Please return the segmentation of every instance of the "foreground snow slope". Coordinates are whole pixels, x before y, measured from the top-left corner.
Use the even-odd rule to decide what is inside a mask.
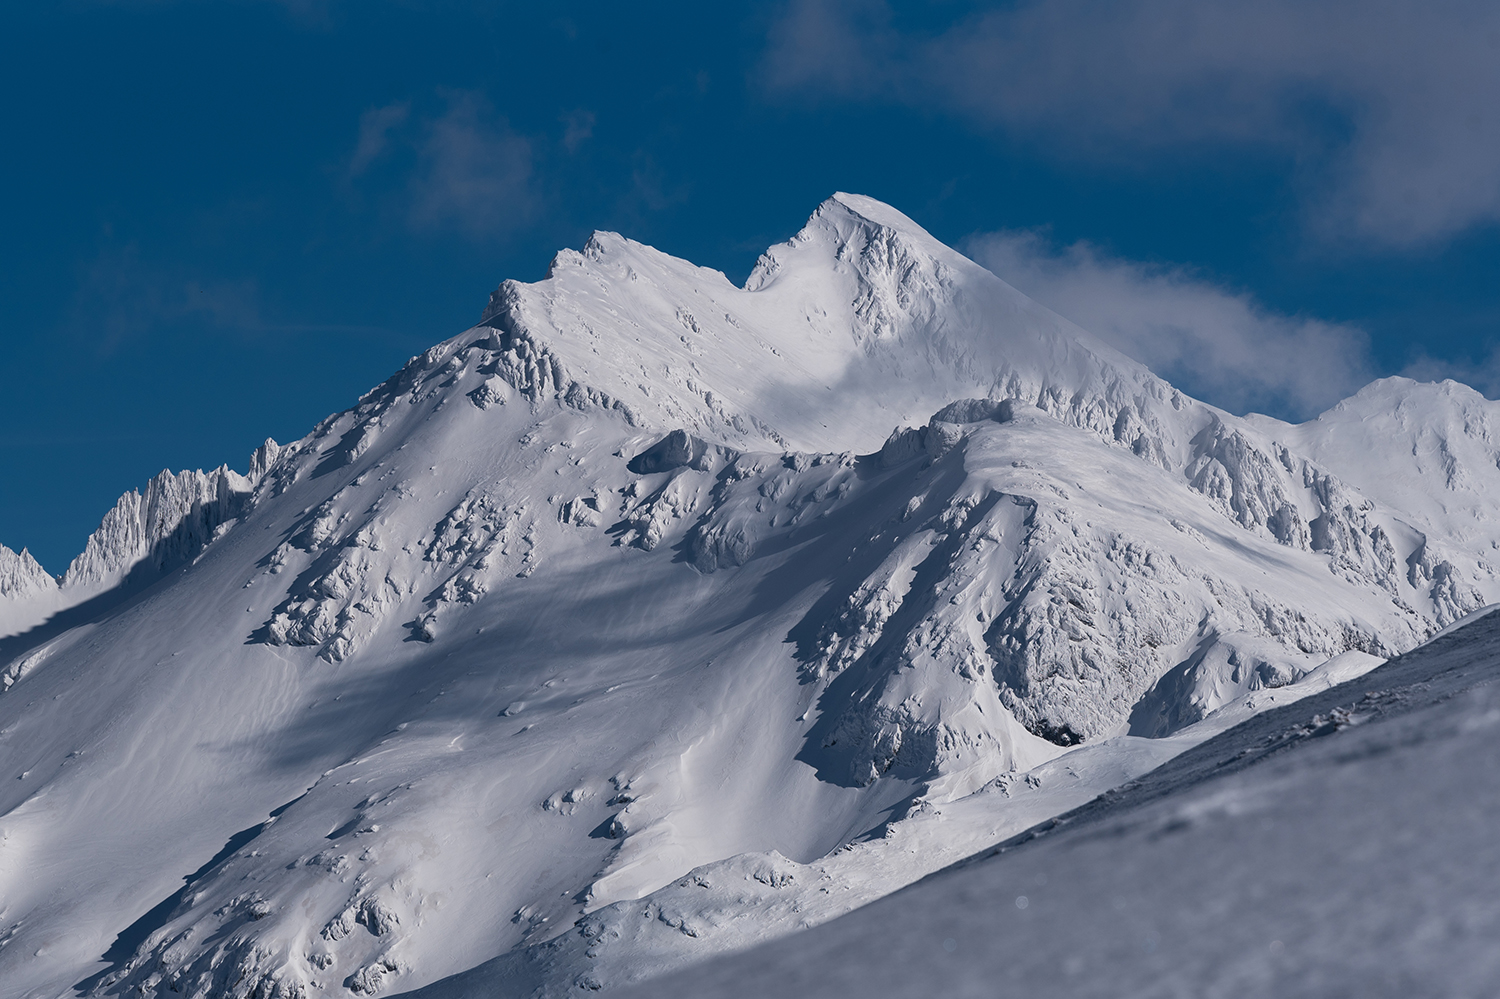
[[[773,852],[742,855],[695,869],[679,880],[637,900],[618,902],[591,913],[566,934],[513,952],[409,994],[415,999],[462,999],[492,996],[562,997],[648,980],[723,951],[741,949],[793,934],[847,913],[923,876],[971,855],[974,844],[992,844],[1083,804],[1269,707],[1292,703],[1366,672],[1384,661],[1350,651],[1293,684],[1252,693],[1173,735],[1161,738],[1123,736],[1079,747],[1025,773],[1007,772],[971,794],[940,805],[927,800],[863,838],[812,863],[801,864]]]
[[[549,992],[622,983],[826,919],[1150,768],[1239,712],[1398,653],[1500,594],[1490,554],[1500,523],[1462,502],[1499,478],[1481,399],[1444,427],[1457,474],[1414,493],[1389,490],[1367,464],[1400,475],[1426,424],[1392,427],[1387,454],[1364,454],[1365,440],[1227,415],[1195,401],[1031,302],[878,201],[842,194],[824,203],[796,238],[767,252],[746,286],[608,233],[558,257],[544,282],[500,286],[478,325],[433,348],[300,441],[258,449],[246,471],[165,473],[120,501],[58,584],[0,551],[0,767],[0,979],[19,996],[143,994],[250,997],[364,994],[417,988],[497,959],[485,975]],[[1392,381],[1361,393],[1370,412],[1424,404],[1435,388]],[[684,876],[777,887],[778,897],[719,892],[700,905]],[[624,930],[642,912],[654,912],[652,934]]]
[[[1268,996],[1489,996],[1500,977],[1499,845],[1492,833],[1500,817],[1500,616],[1490,614],[1356,680],[1249,720],[1117,790],[848,916],[801,935],[654,982],[631,996],[994,996],[997,989],[1019,994]]]

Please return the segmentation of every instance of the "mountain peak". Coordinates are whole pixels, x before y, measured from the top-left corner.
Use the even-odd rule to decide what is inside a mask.
[[[896,209],[868,197],[840,192],[824,201],[792,239],[767,249],[741,289],[722,275],[613,233],[596,232],[581,250],[557,253],[545,279],[534,284],[505,281],[491,297],[483,322],[526,337],[559,364],[556,392],[607,399],[648,427],[684,431],[731,447],[873,452],[895,424],[917,425],[955,398],[1014,398],[1111,435],[1122,415],[1154,434],[1153,452],[1182,458],[1191,434],[1167,427],[1166,412],[1182,406],[1182,398],[1139,364],[1117,353],[942,243]]]
[[[745,285],[746,290],[757,291],[766,288],[785,264],[802,250],[814,247],[819,255],[858,266],[863,250],[873,242],[889,246],[900,243],[911,253],[924,255],[962,269],[980,268],[937,240],[918,224],[891,206],[867,196],[838,192],[822,202],[804,225],[789,241],[770,248],[761,256]]]
[[[24,546],[19,553],[0,544],[0,598],[23,600],[40,593],[56,589],[56,583]]]
[[[213,996],[366,994],[416,987],[506,950],[564,991],[596,980],[595,946],[626,949],[630,969],[650,966],[632,933],[663,933],[671,962],[728,945],[724,925],[768,935],[821,919],[985,845],[998,807],[1029,822],[1095,795],[1187,742],[1110,736],[1182,734],[1217,710],[1252,711],[1351,651],[1386,657],[1500,594],[1500,512],[1439,520],[1444,503],[1500,495],[1482,421],[1404,439],[1350,410],[1302,428],[1253,424],[1189,399],[871,198],[835,194],[790,241],[769,249],[747,286],[611,232],[559,254],[544,281],[501,283],[479,324],[417,355],[392,377],[285,448],[267,441],[248,470],[164,474],[120,499],[54,597],[0,605],[0,735],[17,766],[0,781],[0,811],[25,860],[0,870],[0,893],[16,913],[0,975],[19,994],[171,992]],[[1380,494],[1415,441],[1426,507]],[[0,579],[43,581],[33,559],[0,548]],[[1339,462],[1380,471],[1369,493],[1327,471]],[[744,908],[759,884],[782,900],[759,911]],[[685,880],[688,870],[749,853],[752,859]],[[37,628],[34,608],[79,597]]]
[[[1397,375],[1377,379],[1369,383],[1352,396],[1334,405],[1333,410],[1365,412],[1383,412],[1392,408],[1431,405],[1447,408],[1459,407],[1477,409],[1500,407],[1500,403],[1496,403],[1469,385],[1450,379],[1435,381],[1423,381]]]

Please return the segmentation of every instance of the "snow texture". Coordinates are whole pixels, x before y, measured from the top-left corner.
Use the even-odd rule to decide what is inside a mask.
[[[19,554],[0,544],[0,597],[16,601],[23,601],[41,594],[51,592],[58,585],[24,547]]]
[[[941,995],[959,997],[1060,992],[1079,997],[1139,995],[1328,996],[1489,996],[1500,973],[1500,905],[1491,889],[1500,875],[1500,853],[1491,831],[1500,815],[1496,729],[1500,710],[1500,619],[1491,613],[1353,681],[1251,718],[1139,778],[820,929],[618,993],[624,997],[849,996]]]
[[[823,922],[1139,775],[1264,707],[1287,703],[1407,650],[1500,595],[1496,405],[1461,387],[1386,380],[1302,427],[1233,416],[1198,402],[1026,298],[880,202],[842,193],[824,203],[795,238],[766,252],[745,285],[607,232],[557,256],[543,282],[499,286],[477,325],[432,348],[299,441],[259,448],[246,471],[164,473],[118,502],[56,585],[25,554],[0,553],[0,977],[17,996],[143,994],[272,999],[433,989],[432,996],[611,988]]]

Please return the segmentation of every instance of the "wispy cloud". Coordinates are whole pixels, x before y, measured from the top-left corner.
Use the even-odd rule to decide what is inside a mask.
[[[1310,418],[1358,389],[1375,375],[1367,336],[1358,327],[1272,312],[1244,293],[1226,289],[1184,268],[1146,264],[1112,257],[1083,242],[1059,248],[1035,231],[1011,231],[974,236],[964,247],[971,257],[1025,293],[1149,367],[1190,394],[1238,414],[1256,410],[1293,421]]]
[[[107,357],[135,341],[149,341],[164,328],[189,324],[194,328],[257,336],[320,334],[368,336],[407,336],[389,329],[359,324],[337,324],[288,321],[267,305],[258,282],[252,277],[222,277],[205,274],[186,264],[147,258],[135,243],[107,246],[81,269],[78,285],[67,320],[72,328],[89,332],[97,353]]]
[[[592,112],[582,109],[578,109],[565,116],[562,122],[565,127],[562,143],[566,150],[570,153],[576,152],[583,142],[592,137],[596,117]]]
[[[412,220],[420,226],[453,226],[473,236],[494,236],[516,229],[529,220],[535,209],[536,191],[533,184],[533,147],[530,139],[514,131],[504,117],[497,115],[483,96],[468,92],[454,95],[446,112],[426,125],[419,156],[419,169],[412,182]]]
[[[404,176],[403,213],[413,228],[424,230],[456,230],[479,240],[506,236],[527,225],[536,216],[541,195],[535,174],[535,140],[514,130],[483,94],[472,91],[446,92],[442,112],[423,116],[414,114],[411,100],[368,109],[360,118],[357,142],[347,162],[346,175],[350,181],[368,180],[378,162],[395,159]],[[593,117],[574,117],[564,138],[575,146],[587,138]]]
[[[1223,0],[1128,0],[1104,5],[1083,0],[1036,0],[960,8],[966,14],[934,33],[903,30],[885,0],[793,0],[773,27],[762,78],[771,91],[852,99],[882,99],[947,109],[980,125],[1039,142],[1059,156],[1116,157],[1209,144],[1266,147],[1285,155],[1307,180],[1308,216],[1314,230],[1325,237],[1408,247],[1443,240],[1469,227],[1500,219],[1500,6],[1475,0],[1438,0],[1420,5],[1398,0],[1264,0],[1254,5]]]
[[[99,346],[105,354],[111,353],[124,342],[166,324],[191,319],[219,327],[252,328],[261,325],[260,291],[254,279],[209,279],[187,273],[184,269],[145,260],[136,244],[107,248],[84,267],[72,311],[73,323],[100,331]]]
[[[391,133],[405,123],[410,115],[411,101],[403,101],[384,106],[370,109],[361,115],[357,144],[348,164],[348,173],[352,178],[364,174],[374,162],[387,152],[391,143]]]

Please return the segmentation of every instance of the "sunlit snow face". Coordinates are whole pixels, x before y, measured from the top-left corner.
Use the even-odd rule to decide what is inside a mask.
[[[322,991],[418,986],[499,955],[506,974],[615,982],[830,918],[1129,781],[1237,723],[1355,676],[1489,599],[1496,570],[1472,541],[1491,530],[1486,403],[1450,388],[1387,381],[1311,425],[1240,419],[1193,400],[979,270],[884,205],[840,194],[742,288],[636,243],[602,233],[536,285],[504,284],[477,326],[420,354],[389,380],[291,445],[265,444],[247,471],[167,473],[122,498],[61,585],[15,602],[43,626],[1,639],[0,737],[24,752],[5,804],[6,840],[26,852],[3,891],[34,915],[0,956],[34,954],[58,925],[75,942],[6,969],[49,987],[104,972],[91,986],[225,990],[233,980]],[[1001,886],[1008,919],[1044,919],[1059,872],[1053,865]],[[105,942],[153,910],[162,921],[98,967]],[[926,942],[956,959],[973,945],[956,929]],[[1350,728],[1349,711],[1324,716],[1296,739]],[[1408,442],[1370,456],[1370,432]],[[1184,813],[1190,826],[1246,803]]]

